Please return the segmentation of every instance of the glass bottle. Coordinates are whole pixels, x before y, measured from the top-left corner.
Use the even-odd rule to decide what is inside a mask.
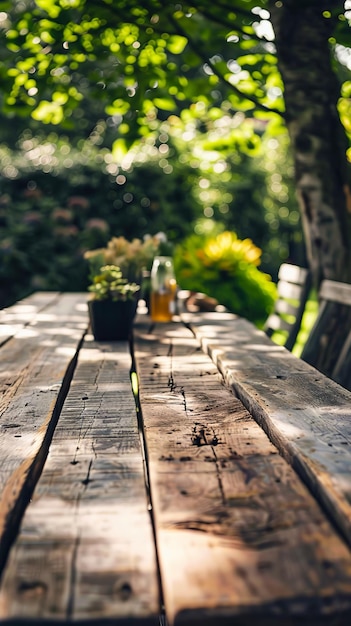
[[[151,306],[150,308],[151,320],[155,322],[168,322],[172,320],[172,317],[175,312],[175,302],[177,286],[174,271],[173,261],[171,257],[163,256],[156,256],[153,261],[151,272]]]

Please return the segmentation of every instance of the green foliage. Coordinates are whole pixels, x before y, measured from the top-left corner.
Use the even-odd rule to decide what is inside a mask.
[[[236,0],[230,12],[210,2],[194,3],[189,7],[170,2],[160,6],[158,0],[118,2],[82,0],[66,3],[61,0],[41,1],[23,0],[4,10],[0,38],[2,54],[0,67],[4,97],[1,106],[8,115],[12,110],[25,117],[30,115],[46,124],[66,126],[67,131],[81,121],[86,110],[92,110],[95,102],[99,103],[100,117],[112,116],[117,140],[122,140],[127,150],[145,131],[156,118],[163,120],[169,114],[200,100],[208,106],[217,105],[225,97],[233,110],[250,110],[258,106],[261,110],[283,112],[276,59],[270,44],[259,31],[266,18],[267,11],[259,12],[254,1]],[[264,0],[259,4],[264,8],[268,2]]]
[[[92,293],[95,300],[105,300],[120,301],[131,300],[140,288],[140,286],[135,283],[129,283],[125,277],[124,279],[121,269],[116,265],[105,265],[99,268],[99,272],[93,278],[93,283],[88,286],[88,290]]]
[[[13,155],[3,152],[4,171],[17,174],[15,179],[0,177],[0,306],[5,306],[35,290],[81,291],[87,288],[89,267],[83,255],[87,251],[105,246],[111,237],[121,234],[130,239],[162,231],[166,233],[170,241],[179,240],[192,231],[192,223],[200,209],[192,198],[191,181],[179,171],[165,175],[156,162],[121,173],[120,183],[116,181],[116,176],[103,171],[96,157],[91,159],[92,165],[72,164],[68,172],[64,169],[47,173],[32,167],[28,171],[22,166],[22,172],[18,171],[20,164]]]
[[[261,250],[255,246],[250,239],[240,240],[234,232],[226,231],[215,234],[191,235],[175,248],[174,262],[177,280],[182,288],[202,292],[216,299],[231,311],[252,321],[257,325],[261,326],[272,309],[276,298],[276,286],[269,275],[260,271],[257,266],[260,264]]]
[[[270,0],[233,0],[229,5],[204,0],[187,5],[176,2],[161,3],[157,0],[102,1],[90,0],[23,0],[15,3],[2,2],[0,37],[1,51],[0,73],[3,96],[0,100],[0,107],[7,114],[15,113],[27,119],[30,115],[46,124],[61,125],[69,131],[79,124],[83,130],[86,111],[94,112],[96,119],[111,119],[116,137],[127,150],[133,142],[143,136],[155,119],[163,120],[171,112],[177,112],[199,101],[209,107],[220,106],[225,99],[233,113],[238,110],[264,114],[267,120],[273,114],[284,116],[283,87],[278,69],[274,35],[269,19]],[[329,43],[349,46],[349,12],[343,2],[330,3],[330,14],[333,13],[334,37]],[[293,0],[289,3],[299,11],[300,0]]]

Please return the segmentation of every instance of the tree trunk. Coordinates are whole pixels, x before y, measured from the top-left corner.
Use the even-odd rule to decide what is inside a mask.
[[[337,109],[337,102],[340,95],[340,87],[333,71],[329,41],[335,26],[334,18],[323,16],[323,11],[330,9],[330,5],[337,4],[342,12],[344,2],[333,3],[329,0],[287,0],[276,2],[272,0],[270,4],[271,19],[275,34],[279,69],[283,80],[286,111],[286,122],[290,137],[294,156],[296,187],[302,218],[308,262],[317,288],[324,278],[347,282],[351,281],[349,241],[349,221],[347,209],[351,210],[350,175],[346,156],[347,140]]]
[[[341,124],[337,108],[340,88],[332,67],[331,51],[329,42],[335,26],[334,18],[324,16],[322,12],[328,10],[333,2],[325,0],[285,0],[281,2],[270,0],[271,19],[275,34],[279,69],[283,80],[286,112],[286,122],[291,141],[295,166],[296,189],[302,218],[308,262],[313,276],[314,285],[317,289],[324,278],[345,282],[351,282],[349,239],[349,225],[351,209],[350,174],[346,156],[347,142],[345,132]],[[351,311],[344,311],[345,315],[339,315],[330,322],[314,351],[306,360],[330,376],[351,325]],[[342,12],[343,2],[334,2]]]

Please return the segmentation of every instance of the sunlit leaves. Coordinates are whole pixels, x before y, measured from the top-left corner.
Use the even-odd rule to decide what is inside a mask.
[[[164,49],[159,46],[159,42],[149,42],[140,52],[138,59],[138,64],[141,68],[145,68],[149,66],[158,66],[167,63],[167,57],[164,51]]]
[[[130,108],[130,104],[128,101],[124,100],[121,98],[115,100],[112,104],[106,107],[106,112],[110,115],[121,115],[121,116],[125,115]]]
[[[203,149],[206,151],[213,151],[217,152],[217,160],[220,154],[229,154],[234,150],[238,150],[242,153],[252,156],[256,156],[259,152],[261,148],[261,139],[254,131],[252,124],[248,121],[242,123],[239,127],[233,128],[229,119],[228,121],[228,125],[222,129],[222,133],[220,127],[215,129],[216,132],[209,132],[205,139],[203,141]]]
[[[112,154],[117,163],[121,163],[127,154],[129,146],[128,146],[126,142],[123,138],[119,138],[113,143],[112,150]]]
[[[60,15],[61,9],[58,2],[55,0],[36,0],[36,4],[48,14],[51,18],[55,19]]]
[[[131,24],[122,24],[115,30],[114,35],[117,42],[122,43],[126,46],[132,46],[135,41],[137,40],[139,31],[135,25]]]
[[[59,101],[53,102],[55,101],[50,102],[43,99],[39,104],[37,108],[33,111],[32,115],[35,120],[41,121],[48,124],[52,124],[57,125],[61,123],[63,119],[64,114],[63,110],[62,105]]]
[[[184,49],[187,44],[187,40],[185,37],[181,36],[171,36],[167,41],[167,49],[173,54],[181,54],[184,50]]]
[[[351,80],[347,80],[349,81],[345,81],[342,87],[342,97],[351,99]]]
[[[218,89],[221,79],[231,82],[232,76],[225,57],[218,54],[225,43],[230,26],[230,19],[236,20],[238,16],[233,14],[229,19],[228,28],[214,26],[197,11],[174,9],[171,4],[166,10],[153,10],[158,4],[151,1],[147,9],[136,2],[114,4],[106,1],[102,2],[100,11],[88,0],[41,0],[36,4],[42,12],[41,19],[34,22],[29,14],[25,17],[27,34],[26,45],[37,58],[31,63],[35,70],[37,79],[48,77],[47,83],[38,85],[38,98],[51,90],[55,84],[68,85],[72,82],[73,73],[80,73],[84,79],[74,79],[76,85],[86,85],[84,92],[105,101],[105,110],[108,115],[124,117],[130,109],[142,111],[145,97],[153,99],[153,106],[160,111],[176,111],[181,102],[196,100],[204,93],[209,102],[212,97],[211,90]],[[240,89],[247,94],[262,97],[263,93],[255,92],[255,81],[240,75]],[[95,60],[101,68],[99,77],[95,83],[87,84],[92,76],[89,66]],[[203,60],[208,56],[210,68],[212,55],[216,57],[213,70],[205,74]],[[248,39],[253,32],[248,19],[244,24]],[[29,63],[23,66],[22,71],[30,72]],[[126,107],[116,102],[121,99],[127,101]],[[139,115],[139,129],[142,136],[142,122]],[[22,63],[26,63],[26,55],[22,52]],[[18,46],[18,32],[13,41]],[[187,46],[189,37],[193,38],[193,43]],[[215,19],[217,9],[211,6]],[[23,24],[19,21],[17,25],[18,31]],[[249,108],[245,100],[243,108]],[[11,92],[16,101],[16,92]],[[72,11],[76,11],[74,21]],[[49,59],[42,58],[47,54]],[[147,115],[145,123],[149,123]]]
[[[351,139],[351,101],[350,97],[348,98],[341,98],[338,104],[338,108],[341,120],[344,126],[346,131]]]
[[[174,100],[170,98],[155,98],[154,101],[155,106],[159,109],[167,111],[172,111],[176,110],[176,106]]]
[[[67,8],[74,8],[78,7],[82,4],[81,1],[82,0],[60,0],[60,3],[63,9]]]
[[[8,18],[0,36],[3,47],[2,58],[6,72],[3,86],[8,95],[6,108],[29,106],[44,120],[59,117],[58,113],[48,115],[38,108],[40,101],[55,103],[52,94],[57,90],[67,90],[74,85],[77,93],[60,106],[70,112],[77,101],[78,93],[85,103],[95,101],[104,115],[112,117],[117,133],[126,128],[122,122],[128,125],[130,137],[145,136],[150,125],[151,113],[163,119],[169,112],[179,113],[181,108],[203,100],[207,107],[220,108],[219,104],[225,99],[233,115],[238,109],[256,115],[259,110],[283,111],[282,86],[276,63],[274,43],[259,35],[259,25],[269,18],[266,0],[233,0],[231,10],[224,11],[222,1],[218,5],[209,0],[195,1],[190,5],[153,0],[143,3],[136,0],[100,0],[24,0],[20,3],[7,3]]]
[[[68,89],[69,99],[70,104],[72,107],[72,100],[78,102],[82,100],[84,98],[83,97],[76,87],[72,86],[71,85]]]

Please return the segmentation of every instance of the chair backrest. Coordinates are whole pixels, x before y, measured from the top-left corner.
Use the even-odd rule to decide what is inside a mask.
[[[319,310],[316,320],[307,340],[301,354],[302,359],[314,366],[328,376],[348,389],[351,389],[351,284],[328,280],[323,280],[319,290]],[[341,335],[337,331],[341,324],[347,328],[347,332]]]
[[[340,353],[337,361],[335,365],[332,373],[331,378],[346,388],[346,389],[351,390],[351,329],[347,336],[346,340]]]
[[[292,350],[297,338],[311,285],[311,278],[309,270],[292,264],[284,263],[279,268],[277,288],[278,290],[278,298],[275,304],[274,311],[268,316],[263,329],[267,335],[271,337],[275,331],[281,331],[285,336],[285,342],[284,344],[287,349]]]

